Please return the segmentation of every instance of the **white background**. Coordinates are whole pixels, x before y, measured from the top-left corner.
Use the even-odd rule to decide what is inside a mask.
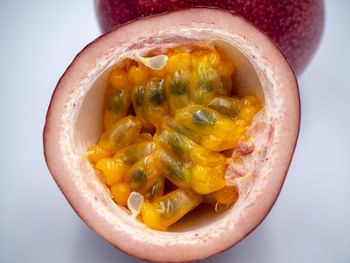
[[[76,54],[87,44],[100,34],[93,7],[93,1],[87,0],[33,1],[0,1],[0,139],[1,182],[0,187],[0,262],[85,262],[143,262],[126,255],[109,245],[93,232],[75,213],[64,198],[48,172],[44,159],[42,145],[42,132],[47,108],[56,83]],[[328,0],[326,4],[326,29],[320,48],[308,68],[299,79],[302,109],[302,118],[300,135],[294,158],[282,191],[273,209],[264,222],[250,235],[236,246],[221,254],[202,262],[254,262],[265,263],[314,262],[350,262],[350,113],[350,14],[350,0]]]

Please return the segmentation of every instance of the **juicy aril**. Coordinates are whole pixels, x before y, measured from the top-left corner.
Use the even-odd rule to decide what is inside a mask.
[[[137,18],[189,7],[202,6],[217,7],[234,12],[244,17],[253,23],[265,32],[279,47],[285,55],[298,76],[305,69],[315,52],[319,44],[323,30],[324,24],[324,5],[323,0],[248,0],[244,1],[238,0],[176,0],[172,1],[154,0],[147,0],[143,1],[133,0],[96,0],[96,6],[97,16],[102,32],[107,32],[119,25]]]

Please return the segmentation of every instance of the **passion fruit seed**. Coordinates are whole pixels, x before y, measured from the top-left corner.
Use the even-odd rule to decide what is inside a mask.
[[[147,182],[147,174],[142,168],[138,167],[131,171],[130,173],[128,183],[130,184],[133,189],[139,189],[145,186]]]
[[[133,164],[150,153],[155,149],[155,145],[153,141],[147,141],[131,145],[118,151],[112,158],[104,158],[99,160],[96,165],[96,168],[102,171],[105,177],[106,184],[109,185],[121,180],[121,179],[126,173]]]
[[[167,78],[166,85],[166,94],[168,98],[171,114],[174,115],[176,110],[184,107],[190,103],[190,77],[191,73],[187,68],[186,70],[182,70],[174,72],[174,73]]]
[[[145,86],[143,85],[134,85],[131,92],[131,98],[133,109],[139,119],[141,123],[144,128],[150,129],[154,126],[146,120],[145,105],[144,107],[145,102],[144,97],[145,90]]]
[[[218,95],[229,96],[231,95],[232,89],[232,81],[230,77],[222,76],[220,79],[220,81],[218,91]]]
[[[178,71],[169,77],[169,81],[168,86],[169,94],[175,96],[180,96],[186,94],[188,91],[188,72],[178,72]]]
[[[192,96],[192,100],[197,104],[203,104],[203,105],[207,104],[214,94],[215,89],[218,85],[218,75],[214,68],[209,67],[201,66],[198,70],[193,73],[193,81],[191,94]]]
[[[158,106],[160,105],[166,100],[165,95],[164,84],[164,80],[155,78],[150,80],[148,86],[149,84],[149,87],[147,91],[147,97],[150,103],[156,106]]]
[[[144,194],[149,190],[156,181],[160,175],[161,170],[160,170],[158,162],[157,154],[152,153],[142,158],[133,165],[123,177],[124,181],[128,183],[132,191],[137,191]]]
[[[121,119],[111,127],[106,130],[102,135],[98,143],[101,147],[107,151],[114,153],[120,149],[131,144],[134,139],[138,136],[141,130],[141,124],[137,117],[132,116],[128,116]]]
[[[239,99],[231,98],[233,97],[215,96],[209,104],[208,107],[217,111],[223,115],[225,115],[232,119],[236,119],[234,118],[240,113],[241,107],[241,103]]]
[[[178,221],[182,217],[194,208],[200,204],[202,200],[202,196],[196,193],[190,189],[184,189],[180,188],[169,193],[161,197],[150,203],[148,202],[144,203],[142,207],[142,218],[144,222],[148,227],[164,231],[171,225]]]
[[[145,102],[144,107],[146,119],[156,127],[157,127],[161,124],[162,120],[168,113],[168,103],[166,99],[164,84],[164,79],[153,78],[149,80],[145,89],[144,98]]]
[[[185,160],[190,161],[195,164],[205,165],[210,167],[226,163],[226,158],[222,154],[215,152],[211,151],[200,145],[196,143],[189,138],[173,130],[164,128],[160,132],[155,135],[155,140],[161,143],[163,147],[174,155],[180,158]]]
[[[109,87],[106,91],[106,99],[104,115],[104,125],[105,129],[107,129],[113,126],[117,121],[126,116],[130,105],[130,95],[128,90],[120,89],[116,89]]]
[[[200,126],[214,126],[217,119],[215,115],[211,112],[208,111],[204,109],[200,109],[195,112],[194,113],[192,117],[192,121],[195,125]]]
[[[145,86],[141,85],[136,85],[133,90],[133,105],[136,109],[143,106],[144,102],[144,92]]]
[[[106,106],[109,111],[118,112],[122,109],[125,104],[125,92],[124,95],[122,91],[118,91],[114,94],[108,97],[107,101]]]
[[[143,222],[150,228],[164,231],[195,207],[202,202],[220,205],[224,207],[238,200],[238,192],[235,187],[227,186],[224,177],[228,163],[221,151],[233,148],[246,131],[257,111],[261,108],[260,103],[256,96],[250,94],[240,99],[230,97],[232,89],[232,75],[234,71],[233,63],[221,57],[218,51],[200,48],[186,53],[180,49],[171,50],[166,54],[146,58],[136,55],[132,57],[139,63],[125,68],[115,68],[111,71],[109,79],[110,85],[106,90],[105,109],[105,130],[97,144],[88,148],[88,161],[104,174],[106,184],[110,189],[113,199],[118,205],[127,206],[135,217],[141,212]],[[143,128],[153,133],[139,133]],[[134,112],[136,116],[125,116],[129,112]],[[132,102],[133,111],[128,108]],[[152,131],[156,126],[156,132]]]
[[[177,159],[166,152],[164,151],[159,151],[158,153],[160,156],[160,165],[162,173],[168,180],[177,186],[187,188],[191,187],[191,163],[180,160]]]
[[[180,134],[172,133],[174,134],[170,134],[167,138],[165,138],[162,136],[160,140],[165,146],[165,147],[169,145],[170,147],[172,152],[176,155],[181,157],[188,151],[188,147],[186,147],[185,143],[184,136],[178,135]]]
[[[180,125],[179,125],[173,120],[168,120],[165,125],[165,126],[170,128],[189,138],[194,141],[194,142],[199,143],[201,139],[201,136],[197,133],[187,127]]]
[[[155,150],[156,146],[154,142],[152,141],[146,141],[148,142],[143,142],[136,144],[134,144],[126,148],[125,148],[115,155],[114,158],[120,158],[126,165],[130,166],[137,162],[137,161],[141,159]]]
[[[162,176],[157,179],[157,180],[151,188],[146,194],[145,196],[148,201],[151,201],[158,197],[162,196],[164,192],[165,180],[166,179]]]

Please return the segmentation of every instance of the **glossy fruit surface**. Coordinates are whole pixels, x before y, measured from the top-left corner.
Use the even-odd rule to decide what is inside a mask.
[[[324,26],[324,0],[248,0],[244,1],[238,0],[176,0],[171,1],[155,0],[147,0],[143,1],[133,0],[98,0],[95,2],[97,15],[102,32],[107,32],[119,25],[137,18],[190,7],[201,6],[217,7],[237,13],[252,22],[266,33],[280,48],[298,75],[304,70],[314,54],[319,44],[322,34]]]

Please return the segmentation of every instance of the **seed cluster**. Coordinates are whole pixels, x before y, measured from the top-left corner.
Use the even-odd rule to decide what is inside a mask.
[[[127,206],[129,197],[132,192],[138,192],[143,196],[145,201],[142,205],[140,218],[148,227],[159,230],[165,230],[202,202],[213,204],[229,205],[238,199],[237,188],[226,185],[224,177],[227,165],[225,151],[234,148],[238,141],[244,139],[244,135],[254,115],[261,107],[257,96],[251,95],[240,98],[233,96],[232,85],[233,64],[215,49],[193,48],[190,52],[177,49],[167,52],[168,59],[165,67],[160,70],[152,70],[141,63],[131,62],[122,68],[118,67],[111,71],[105,99],[104,118],[105,131],[95,146],[88,148],[88,159],[92,166],[102,172],[115,202],[120,205]]]

